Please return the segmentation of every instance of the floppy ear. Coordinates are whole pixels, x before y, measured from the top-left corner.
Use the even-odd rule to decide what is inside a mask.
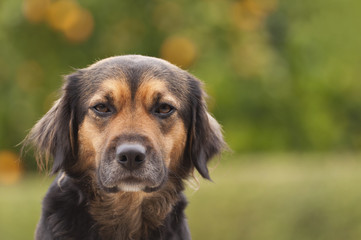
[[[37,122],[28,135],[25,140],[25,145],[33,145],[36,149],[36,155],[38,166],[42,169],[47,167],[50,157],[54,158],[53,159],[52,173],[55,173],[62,169],[67,169],[74,163],[77,149],[77,127],[74,109],[71,103],[72,100],[69,96],[68,89],[71,81],[75,81],[76,76],[75,74],[67,77],[67,81],[64,86],[64,91],[62,97],[54,103],[53,107]]]
[[[192,106],[192,115],[190,127],[190,133],[188,136],[188,149],[190,149],[190,157],[193,164],[203,178],[210,180],[210,178],[207,166],[207,162],[213,157],[217,154],[220,153],[225,146],[225,142],[224,142],[221,128],[217,121],[207,112],[207,107],[204,99],[206,95],[201,88],[199,81],[193,77],[191,77],[191,93],[193,94],[191,102]]]

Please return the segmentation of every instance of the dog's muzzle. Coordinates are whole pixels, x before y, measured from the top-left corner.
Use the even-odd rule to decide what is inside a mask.
[[[127,192],[144,191],[148,192],[155,191],[160,188],[167,179],[168,170],[164,162],[164,157],[158,147],[155,147],[146,137],[138,135],[122,135],[113,140],[107,147],[107,149],[102,156],[97,173],[100,186],[105,190],[109,192],[115,192],[122,191]]]

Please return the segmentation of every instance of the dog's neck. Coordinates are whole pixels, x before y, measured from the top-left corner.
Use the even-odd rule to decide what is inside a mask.
[[[181,191],[183,190],[183,184],[170,181],[161,189],[153,193],[134,192],[105,193],[99,189],[91,202],[89,210],[99,229],[100,235],[103,239],[134,239],[136,240],[149,235],[151,231],[156,229],[161,226],[174,205],[179,201]]]

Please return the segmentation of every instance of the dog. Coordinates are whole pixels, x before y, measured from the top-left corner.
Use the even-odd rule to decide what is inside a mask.
[[[199,80],[189,73],[162,59],[137,55],[127,55],[107,58],[66,76],[61,96],[47,113],[34,126],[25,140],[25,145],[34,145],[39,166],[47,165],[52,157],[52,173],[57,175],[43,200],[42,214],[35,233],[35,239],[85,239],[186,240],[191,238],[184,212],[187,202],[183,193],[185,180],[193,176],[193,171],[198,171],[203,178],[210,179],[207,163],[210,159],[221,152],[225,146],[220,125],[207,111],[205,100],[206,95]]]

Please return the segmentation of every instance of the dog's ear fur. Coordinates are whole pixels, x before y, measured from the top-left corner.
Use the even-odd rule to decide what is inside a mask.
[[[207,163],[210,159],[221,152],[226,145],[223,138],[221,127],[218,123],[207,111],[207,107],[205,101],[206,94],[204,92],[201,87],[201,82],[192,76],[189,76],[190,80],[191,91],[192,97],[191,95],[192,115],[188,137],[188,146],[189,156],[193,165],[203,178],[210,179]]]
[[[56,101],[52,107],[36,124],[25,139],[25,145],[33,145],[35,148],[38,165],[41,170],[48,167],[49,160],[52,156],[53,160],[52,172],[53,174],[63,169],[69,169],[74,164],[77,150],[77,126],[74,106],[77,99],[72,99],[68,93],[69,90],[78,79],[78,73],[66,76],[62,96]]]

